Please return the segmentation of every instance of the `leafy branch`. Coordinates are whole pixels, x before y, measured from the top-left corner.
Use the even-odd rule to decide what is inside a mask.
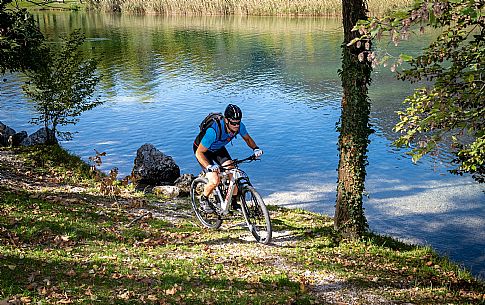
[[[34,108],[39,115],[30,121],[35,124],[43,124],[46,129],[50,129],[56,134],[69,140],[73,136],[69,133],[58,132],[58,125],[76,124],[80,115],[84,112],[104,103],[92,97],[100,78],[96,72],[96,61],[92,59],[85,59],[80,47],[84,42],[85,38],[81,31],[77,30],[63,39],[60,49],[45,45],[45,51],[42,57],[38,59],[41,64],[38,70],[26,72],[29,80],[23,87],[25,93],[34,103]],[[51,143],[55,139],[50,139]]]
[[[394,144],[399,147],[408,147],[415,162],[425,155],[431,153],[439,153],[440,145],[446,144],[454,157],[449,161],[457,166],[451,171],[458,174],[471,173],[478,182],[485,182],[485,150],[483,146],[485,127],[485,1],[463,0],[437,1],[419,0],[407,11],[395,13],[382,19],[374,18],[359,21],[354,30],[362,34],[349,43],[352,45],[388,36],[395,45],[409,38],[410,33],[418,27],[421,34],[426,27],[439,28],[443,31],[419,56],[413,56],[401,54],[398,61],[392,65],[391,70],[395,71],[397,66],[403,62],[408,62],[411,67],[397,73],[398,79],[414,82],[426,81],[428,85],[415,90],[414,94],[405,99],[406,109],[397,112],[401,121],[393,128],[402,135]],[[364,50],[360,58],[373,58],[373,64],[381,64],[391,57],[380,57],[372,50]]]

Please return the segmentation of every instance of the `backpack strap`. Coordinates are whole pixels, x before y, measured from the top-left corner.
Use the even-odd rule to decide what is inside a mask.
[[[216,130],[217,139],[220,141],[222,137],[222,128],[221,119],[223,119],[223,116],[220,120],[214,119],[216,122],[219,130],[218,131]]]

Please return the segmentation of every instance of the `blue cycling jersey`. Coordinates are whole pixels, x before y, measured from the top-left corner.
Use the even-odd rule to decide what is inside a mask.
[[[219,128],[217,122],[214,122],[211,127],[208,128],[205,134],[200,143],[205,147],[207,147],[209,151],[216,151],[220,149],[229,143],[235,136],[235,134],[227,133],[224,120],[220,121],[222,130],[220,139],[221,140],[217,139],[218,129]],[[244,136],[248,134],[245,126],[241,121],[238,134]]]

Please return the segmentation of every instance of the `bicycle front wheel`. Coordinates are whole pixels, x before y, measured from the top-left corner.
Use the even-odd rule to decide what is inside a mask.
[[[267,208],[258,192],[251,186],[245,185],[241,190],[241,196],[242,210],[243,214],[248,226],[249,231],[250,231],[258,243],[259,242],[265,244],[271,243],[272,233],[272,228],[269,214]]]
[[[216,212],[215,206],[212,205],[213,211],[208,212],[207,209],[201,206],[200,198],[203,194],[204,188],[208,181],[205,177],[198,177],[192,182],[190,192],[192,207],[196,216],[200,222],[203,226],[212,229],[216,229],[220,227],[222,223],[220,216]]]

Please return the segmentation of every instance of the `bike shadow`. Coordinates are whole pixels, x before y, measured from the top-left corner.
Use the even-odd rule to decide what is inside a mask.
[[[278,219],[272,219],[272,224],[273,228],[272,235],[272,240],[268,245],[259,244],[263,247],[294,248],[315,248],[315,243],[306,244],[306,241],[318,239],[323,241],[316,246],[323,248],[332,248],[338,246],[338,238],[332,226],[320,226],[316,227],[300,226],[294,226]],[[252,235],[247,229],[245,221],[239,222],[235,221],[231,223],[225,223],[218,231],[226,233],[224,235],[198,242],[200,244],[209,245],[246,244],[258,244]]]

